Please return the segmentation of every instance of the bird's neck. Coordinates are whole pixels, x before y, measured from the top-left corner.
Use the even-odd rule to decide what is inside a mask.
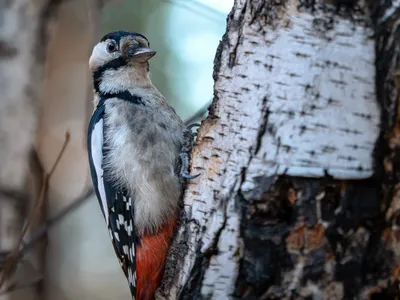
[[[105,94],[116,93],[129,90],[141,89],[145,89],[153,87],[148,71],[146,67],[134,68],[127,66],[122,68],[116,69],[108,69],[98,75],[94,74],[93,78],[95,91],[100,94]]]

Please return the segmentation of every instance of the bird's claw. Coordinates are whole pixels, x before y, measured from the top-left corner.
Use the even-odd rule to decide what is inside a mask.
[[[188,173],[189,161],[189,154],[186,152],[181,152],[179,155],[181,162],[181,166],[180,171],[179,173],[181,178],[189,179],[193,179],[198,177],[201,174],[191,175]]]
[[[199,175],[200,177],[200,173],[195,175],[191,175],[187,173],[183,173],[183,175],[181,172],[181,177],[185,178],[186,179],[194,179],[198,177]]]
[[[189,167],[189,161],[190,153],[192,150],[194,142],[194,138],[197,136],[197,132],[192,132],[191,128],[196,127],[198,127],[202,124],[196,123],[188,125],[184,131],[184,141],[182,146],[181,151],[179,154],[180,162],[179,177],[184,180],[185,179],[194,179],[201,175],[200,174],[190,175],[188,171]]]
[[[189,125],[185,128],[189,130],[190,130],[194,127],[199,127],[202,125],[199,123],[194,123]]]

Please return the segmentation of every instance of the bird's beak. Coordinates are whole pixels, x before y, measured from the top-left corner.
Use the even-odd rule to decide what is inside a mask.
[[[142,62],[146,62],[153,57],[156,53],[156,51],[155,51],[150,48],[132,48],[127,51],[127,56],[132,58],[136,61]]]

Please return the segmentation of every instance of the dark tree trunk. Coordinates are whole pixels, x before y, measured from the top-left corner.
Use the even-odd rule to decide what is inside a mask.
[[[399,171],[400,131],[396,79],[400,41],[400,5],[398,1],[237,0],[227,19],[227,30],[217,50],[214,72],[215,92],[209,115],[200,128],[192,161],[192,173],[201,173],[200,177],[190,183],[185,195],[185,215],[171,251],[163,284],[159,291],[159,299],[390,299],[399,295],[400,214]]]

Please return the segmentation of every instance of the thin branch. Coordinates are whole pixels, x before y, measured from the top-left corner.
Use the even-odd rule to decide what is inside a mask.
[[[33,235],[29,242],[25,243],[24,244],[19,254],[18,259],[22,258],[25,254],[37,244],[41,239],[45,237],[46,233],[56,224],[60,221],[66,216],[79,207],[88,199],[95,193],[91,188],[88,192],[74,201],[64,209],[53,217],[47,220],[43,226],[41,226],[39,230],[35,233]]]
[[[0,296],[3,296],[11,292],[16,290],[34,286],[41,282],[45,278],[42,276],[40,276],[38,277],[23,283],[14,282],[8,285],[5,290],[4,290],[0,292]]]
[[[189,125],[199,120],[204,118],[206,113],[207,113],[209,107],[212,102],[213,101],[209,101],[208,103],[201,108],[193,115],[184,121],[185,126],[186,125]]]
[[[70,133],[67,131],[65,135],[65,140],[60,152],[59,153],[58,157],[57,157],[55,162],[53,165],[53,166],[50,171],[47,175],[45,179],[47,180],[47,185],[48,185],[49,180],[51,176],[52,176],[62,157],[69,142],[70,138]]]
[[[41,208],[44,202],[45,195],[47,191],[49,181],[61,158],[64,153],[70,139],[70,135],[69,132],[66,132],[65,139],[64,143],[58,156],[54,164],[49,173],[47,173],[44,177],[43,183],[38,197],[35,202],[35,206],[33,210],[29,216],[27,221],[20,235],[17,243],[15,247],[6,260],[5,264],[0,280],[0,288],[2,287],[7,278],[10,274],[14,268],[15,264],[21,244],[28,230],[32,224],[38,216]]]

